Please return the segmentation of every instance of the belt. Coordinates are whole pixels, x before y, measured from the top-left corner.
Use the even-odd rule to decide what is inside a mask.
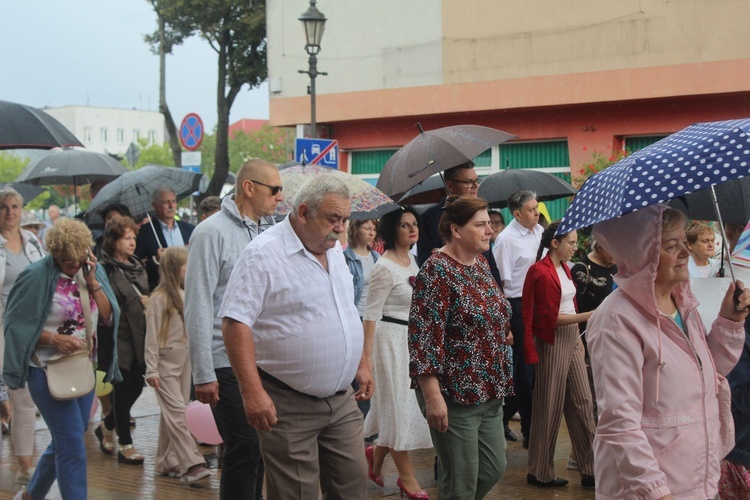
[[[382,316],[381,321],[398,324],[400,325],[407,326],[409,325],[409,322],[404,320],[399,319],[388,316]]]
[[[325,397],[320,397],[308,394],[297,390],[275,377],[261,369],[260,367],[257,367],[258,372],[261,379],[273,384],[277,386],[282,389],[290,391],[302,396],[317,400],[325,399]],[[342,395],[346,393],[348,389],[343,389],[336,392],[332,395],[327,397]]]

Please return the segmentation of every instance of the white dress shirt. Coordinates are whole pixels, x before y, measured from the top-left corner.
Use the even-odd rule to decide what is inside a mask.
[[[340,244],[327,251],[328,273],[312,253],[306,250],[287,218],[257,237],[247,246],[232,272],[218,316],[231,318],[250,327],[253,335],[257,366],[299,392],[319,397],[327,397],[348,387],[354,378],[361,358],[364,336],[361,322],[355,306],[353,282]]]
[[[507,298],[518,298],[522,296],[524,281],[529,268],[536,260],[536,256],[544,229],[538,223],[533,230],[529,230],[513,219],[497,237],[494,245],[493,252],[500,276],[503,281],[504,292]]]

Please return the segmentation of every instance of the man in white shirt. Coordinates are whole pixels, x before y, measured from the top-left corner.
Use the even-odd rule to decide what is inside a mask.
[[[258,430],[266,471],[267,497],[272,498],[319,498],[319,485],[325,497],[366,498],[367,467],[364,455],[362,415],[355,402],[371,398],[374,385],[363,351],[363,330],[354,302],[353,283],[338,240],[350,215],[349,189],[333,176],[321,175],[305,183],[294,197],[292,212],[287,219],[255,238],[246,248],[233,270],[219,314],[223,319],[223,336],[229,359],[239,383],[248,422]],[[351,387],[351,379],[356,379],[360,387],[356,395]]]
[[[219,212],[200,223],[192,234],[185,280],[185,319],[196,399],[211,406],[224,444],[224,455],[219,498],[223,500],[237,499],[249,500],[262,499],[263,468],[257,431],[247,423],[239,386],[230,364],[222,337],[221,320],[217,317],[232,270],[247,245],[261,233],[275,224],[273,215],[279,202],[283,201],[281,179],[277,168],[266,160],[250,159],[237,172],[234,195],[223,200]]]
[[[521,427],[524,447],[528,447],[528,438],[530,434],[533,379],[533,368],[526,365],[524,358],[524,332],[521,301],[524,282],[529,267],[535,262],[543,228],[538,224],[539,216],[536,194],[530,191],[517,191],[508,198],[508,207],[514,218],[498,236],[495,241],[493,252],[500,275],[502,279],[504,292],[512,307],[511,330],[514,340],[513,348],[514,384],[517,405],[521,418]]]

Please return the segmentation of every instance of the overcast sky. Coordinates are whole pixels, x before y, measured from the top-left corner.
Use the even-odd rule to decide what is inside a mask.
[[[158,111],[159,62],[142,37],[156,30],[156,16],[148,0],[0,0],[0,99],[41,107],[47,106],[86,105],[101,107],[130,108]],[[167,102],[178,127],[183,117],[191,111],[200,115],[208,132],[216,125],[216,54],[204,40],[195,37],[175,49],[173,55],[167,57]],[[264,83],[260,88],[251,90],[244,86],[232,108],[230,123],[243,118],[268,119],[268,88]]]

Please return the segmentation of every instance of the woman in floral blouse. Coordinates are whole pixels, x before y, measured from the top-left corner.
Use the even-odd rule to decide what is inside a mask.
[[[483,498],[502,476],[506,467],[506,442],[503,434],[502,415],[503,397],[511,395],[512,379],[508,347],[505,343],[511,312],[510,306],[492,276],[487,262],[481,254],[489,248],[492,233],[487,203],[478,198],[460,197],[447,204],[439,225],[439,232],[446,244],[432,255],[422,267],[417,277],[411,305],[409,324],[410,375],[420,407],[429,424],[433,443],[438,456],[439,479],[438,490],[440,498]]]

